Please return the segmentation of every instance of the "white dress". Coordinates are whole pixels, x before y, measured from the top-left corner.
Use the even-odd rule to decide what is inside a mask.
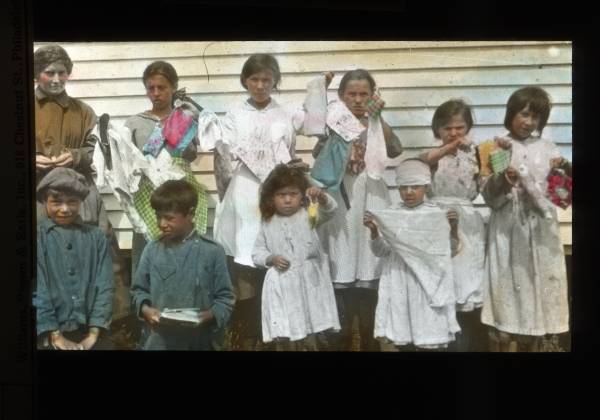
[[[381,274],[381,261],[373,253],[369,246],[369,230],[362,224],[365,211],[384,209],[390,206],[391,202],[388,187],[383,178],[384,167],[398,164],[400,160],[387,158],[380,119],[369,118],[369,127],[360,134],[360,141],[366,143],[365,161],[366,167],[358,176],[345,171],[342,183],[351,207],[347,209],[341,191],[330,192],[339,204],[332,221],[319,228],[319,235],[330,257],[330,265],[332,280],[336,286],[350,285],[357,281],[359,286],[372,288],[373,280],[378,280]],[[331,115],[327,116],[329,128],[348,139],[352,135],[343,133],[344,124],[351,125],[349,119],[357,120],[353,123],[361,125],[356,118],[345,108],[330,104],[329,113],[337,112],[342,121],[332,121]]]
[[[260,227],[259,188],[266,175],[278,164],[287,162],[295,155],[295,136],[302,123],[298,116],[289,113],[272,98],[270,102],[264,109],[256,109],[245,100],[228,112],[222,120],[223,134],[223,143],[227,144],[235,157],[233,163],[233,175],[222,201],[217,206],[216,210],[213,235],[215,240],[224,247],[227,255],[234,257],[234,261],[239,264],[253,267],[252,256],[252,249]],[[249,154],[243,158],[252,161],[253,168],[259,175],[253,173],[240,157],[244,152]],[[258,155],[262,152],[262,160]]]
[[[492,210],[489,222],[487,261],[489,279],[484,292],[484,304],[482,312],[482,322],[508,333],[536,336],[566,332],[569,327],[569,316],[565,259],[560,237],[556,209],[552,209],[551,218],[545,218],[541,210],[537,209],[523,188],[503,189],[503,178],[491,176],[486,182],[483,191],[484,198]],[[512,140],[511,165],[518,169],[522,164],[534,178],[536,186],[543,192],[547,187],[546,177],[550,170],[550,159],[561,156],[554,142],[541,138],[531,137],[523,141]]]
[[[472,202],[478,195],[478,176],[479,169],[475,149],[473,148],[468,152],[458,149],[456,155],[446,155],[439,160],[432,178],[432,194],[431,201],[447,210],[452,209],[458,212],[459,218],[458,224],[460,243],[459,251],[452,259],[454,271],[455,291],[457,302],[457,311],[466,312],[481,307],[483,303],[483,286],[487,279],[487,272],[485,268],[485,250],[486,232],[483,217],[474,207]]]
[[[263,221],[254,247],[253,258],[255,265],[265,267],[267,258],[271,255],[281,255],[291,262],[288,270],[280,272],[273,267],[269,268],[266,274],[262,291],[262,333],[264,342],[270,342],[277,338],[288,338],[292,341],[300,340],[311,334],[331,329],[339,330],[340,326],[328,264],[328,257],[322,248],[315,230],[310,227],[306,210],[303,208],[291,216],[285,217],[275,214],[268,223]],[[327,205],[320,205],[319,223],[325,222],[335,209],[336,203],[330,197]]]
[[[328,251],[330,258],[330,267],[333,282],[341,284],[353,283],[357,280],[362,281],[372,281],[380,278],[382,264],[379,258],[374,254],[369,246],[370,236],[369,230],[363,226],[363,217],[366,210],[370,211],[388,208],[391,202],[387,186],[383,179],[375,179],[369,176],[365,170],[357,176],[348,173],[344,174],[343,183],[350,205],[350,209],[346,208],[344,201],[340,192],[331,193],[339,205],[332,220],[319,229],[319,234],[325,247]]]
[[[442,348],[455,339],[455,334],[461,330],[456,320],[452,263],[451,258],[450,229],[445,210],[427,202],[413,208],[399,204],[392,206],[389,210],[373,212],[381,234],[378,238],[370,242],[370,247],[376,255],[382,259],[383,265],[379,286],[375,320],[374,337],[387,339],[397,345],[405,345],[411,343],[418,347],[427,348]]]

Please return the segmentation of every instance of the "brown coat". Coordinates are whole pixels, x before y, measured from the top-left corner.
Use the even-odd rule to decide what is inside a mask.
[[[58,156],[65,151],[71,152],[73,159],[73,169],[89,177],[91,170],[92,157],[96,138],[90,135],[96,123],[96,116],[92,108],[81,101],[70,97],[64,93],[55,98],[50,98],[37,87],[35,94],[35,127],[36,153],[40,153],[47,157]],[[38,174],[38,181],[44,175]]]
[[[80,209],[80,215],[86,223],[97,225],[105,232],[109,232],[109,224],[106,212],[100,195],[93,180],[91,167],[94,148],[97,138],[92,134],[97,118],[91,107],[79,100],[69,97],[65,92],[56,97],[49,97],[38,87],[35,92],[35,129],[36,153],[40,153],[47,157],[58,156],[67,150],[73,155],[73,163],[72,168],[85,176],[90,192],[84,201]],[[46,217],[45,205],[38,203],[37,213],[38,221]],[[38,172],[36,173],[37,185],[47,172]]]

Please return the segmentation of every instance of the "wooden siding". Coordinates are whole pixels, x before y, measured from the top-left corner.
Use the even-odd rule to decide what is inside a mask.
[[[150,107],[140,77],[148,63],[158,59],[166,60],[173,64],[180,77],[180,84],[198,103],[222,116],[233,103],[246,95],[238,79],[243,62],[252,52],[270,52],[278,58],[282,72],[281,92],[273,96],[281,103],[301,105],[306,84],[313,76],[331,69],[337,74],[328,92],[330,99],[334,98],[341,76],[349,69],[363,67],[371,71],[386,102],[383,115],[398,135],[407,149],[406,156],[412,156],[435,146],[429,125],[436,106],[451,98],[463,98],[473,106],[475,123],[470,135],[478,143],[504,131],[503,122],[506,101],[513,91],[525,85],[539,85],[550,93],[554,105],[544,135],[554,140],[565,157],[572,160],[572,118],[571,43],[563,41],[424,42],[406,41],[301,41],[219,42],[206,41],[200,42],[84,43],[60,43],[71,55],[74,66],[67,90],[71,96],[83,99],[98,115],[108,112],[114,125],[122,124],[128,117]],[[217,198],[211,153],[201,152],[192,166],[196,176],[210,191],[209,225],[212,226]],[[110,219],[115,229],[122,249],[131,248],[131,226],[114,197],[107,190],[103,195]],[[572,242],[571,226],[572,214],[570,210],[559,212],[562,240],[569,254]],[[299,155],[312,164],[311,150],[315,139],[299,136],[297,146]],[[476,202],[478,210],[487,218],[489,211],[480,196]],[[393,192],[393,175],[387,177]]]

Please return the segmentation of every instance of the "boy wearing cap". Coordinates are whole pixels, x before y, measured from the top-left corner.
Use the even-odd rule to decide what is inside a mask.
[[[114,290],[112,274],[112,262],[108,240],[105,235],[98,227],[83,223],[79,213],[80,205],[90,191],[82,175],[71,169],[59,167],[50,171],[37,186],[37,200],[44,205],[47,217],[39,222],[37,228],[37,282],[33,300],[36,308],[38,348],[64,350],[112,349],[112,345],[104,335],[111,321]]]
[[[392,206],[386,210],[379,210],[365,213],[363,224],[371,230],[371,248],[376,256],[384,259],[379,288],[375,319],[375,337],[401,348],[408,345],[414,346],[418,349],[436,350],[446,348],[460,330],[455,315],[455,299],[451,258],[458,246],[458,217],[455,211],[446,212],[439,207],[425,200],[427,186],[431,183],[430,168],[419,159],[407,159],[397,167],[397,182],[403,202]]]

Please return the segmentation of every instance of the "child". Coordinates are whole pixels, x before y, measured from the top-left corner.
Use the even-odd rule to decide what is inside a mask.
[[[360,349],[364,351],[378,351],[378,343],[373,338],[374,317],[378,283],[381,272],[381,263],[368,246],[368,233],[361,224],[365,210],[382,209],[391,205],[388,188],[382,177],[386,166],[393,165],[388,159],[397,157],[403,151],[400,142],[390,127],[379,115],[385,103],[377,97],[375,80],[367,70],[357,69],[346,73],[340,81],[338,92],[339,101],[332,102],[328,108],[327,123],[329,135],[326,141],[319,141],[312,153],[317,155],[311,176],[329,190],[339,205],[332,221],[318,231],[330,259],[330,268],[342,326],[341,332],[337,339],[337,350],[352,350],[352,329],[354,318],[359,317]]]
[[[108,241],[105,235],[98,227],[84,223],[79,214],[80,206],[89,192],[85,177],[72,169],[58,167],[50,171],[37,185],[37,200],[44,203],[47,217],[39,222],[37,236],[37,285],[34,297],[37,319],[38,348],[43,349],[71,350],[112,349],[112,343],[104,336],[111,323],[114,288],[113,284],[111,255]]]
[[[103,202],[94,182],[92,166],[92,155],[97,138],[93,133],[97,118],[91,107],[85,103],[68,95],[66,89],[73,67],[73,63],[65,49],[56,44],[48,44],[37,49],[34,54],[34,73],[36,85],[35,96],[36,177],[38,184],[51,169],[58,167],[70,168],[84,175],[86,184],[90,191],[82,203],[79,214],[83,221],[100,227],[105,233],[110,234],[110,225]],[[44,206],[40,203],[37,208],[38,221],[46,217]]]
[[[550,114],[551,104],[548,94],[540,87],[524,87],[513,93],[508,101],[504,125],[509,132],[498,142],[503,146],[511,149],[510,165],[506,172],[488,177],[482,192],[485,200],[492,210],[489,222],[488,244],[486,257],[489,276],[482,313],[482,322],[494,328],[491,334],[491,351],[515,351],[515,346],[510,343],[515,342],[528,351],[537,351],[540,337],[546,334],[556,334],[568,331],[569,318],[565,262],[555,208],[551,209],[551,218],[546,218],[544,214],[548,207],[540,208],[539,201],[532,198],[530,192],[522,185],[520,172],[532,177],[541,199],[548,201],[543,195],[547,186],[546,178],[551,168],[562,167],[570,175],[572,166],[566,159],[562,158],[556,145],[551,141],[540,137]]]
[[[457,317],[461,330],[456,342],[458,351],[487,351],[487,334],[480,320],[481,307],[483,303],[483,286],[486,273],[485,268],[485,245],[486,233],[483,218],[474,207],[472,202],[479,193],[479,166],[475,150],[467,136],[473,125],[472,110],[463,100],[450,100],[437,107],[432,122],[432,130],[435,138],[442,140],[442,146],[425,153],[421,157],[432,168],[431,201],[443,208],[456,210],[459,216],[461,241],[460,252],[452,258],[457,304]]]
[[[309,182],[302,170],[282,164],[275,167],[261,188],[260,203],[262,223],[252,254],[253,261],[257,266],[268,268],[262,291],[262,332],[265,343],[276,339],[278,350],[316,350],[315,334],[327,330],[340,328],[328,264],[328,258],[321,247],[316,231],[309,221],[309,215],[302,204],[307,197],[311,202],[318,201],[319,209],[317,223],[322,223],[331,217],[337,205],[331,197],[316,187],[310,187]]]
[[[397,169],[397,179],[403,204],[393,206],[388,210],[379,210],[365,213],[364,223],[371,231],[371,250],[383,261],[375,319],[375,337],[390,341],[397,346],[404,346],[412,343],[419,349],[442,349],[454,340],[454,336],[460,329],[456,321],[454,291],[451,255],[455,253],[458,241],[458,215],[456,211],[445,212],[437,206],[424,201],[426,188],[432,181],[428,165],[417,159],[407,159]],[[378,235],[381,228],[384,237]]]
[[[220,201],[217,206],[214,225],[214,239],[223,246],[227,255],[236,295],[236,305],[231,324],[232,349],[257,350],[260,344],[260,288],[263,281],[264,271],[255,267],[252,260],[252,249],[260,228],[259,187],[277,164],[290,162],[295,156],[295,138],[303,123],[302,113],[291,114],[271,96],[281,82],[281,72],[277,60],[270,54],[253,54],[245,62],[240,75],[241,86],[248,91],[249,97],[238,103],[223,117],[223,140],[216,143],[215,164],[215,174]],[[333,74],[328,74],[329,82]]]
[[[195,188],[185,180],[171,180],[164,183],[152,193],[151,204],[156,213],[158,224],[162,233],[161,237],[148,243],[143,252],[131,287],[132,302],[136,314],[146,322],[145,339],[141,347],[146,350],[220,350],[223,345],[223,330],[230,317],[234,301],[232,288],[227,269],[225,255],[221,246],[198,234],[194,226],[195,208],[198,202],[198,195]],[[199,310],[200,325],[195,327],[176,325],[163,322],[161,312],[167,308],[172,309],[192,308]]]
[[[198,194],[198,202],[194,222],[199,234],[205,233],[207,224],[207,199],[205,187],[196,181],[190,165],[197,157],[199,141],[197,133],[190,140],[189,136],[190,132],[180,133],[181,143],[185,144],[184,139],[191,141],[182,149],[167,147],[170,143],[165,140],[165,127],[174,113],[176,100],[182,101],[186,105],[190,105],[190,98],[185,95],[185,89],[178,90],[179,86],[179,77],[175,69],[170,63],[163,61],[154,61],[145,68],[141,80],[143,84],[148,98],[152,105],[150,109],[132,116],[125,121],[125,125],[131,132],[131,140],[139,150],[146,154],[153,154],[153,147],[160,150],[164,149],[168,152],[171,162],[185,174],[185,179],[193,185]],[[147,240],[157,238],[160,234],[150,203],[151,194],[156,186],[149,177],[144,174],[139,184],[139,188],[135,193],[131,193],[133,200],[131,204],[135,209],[144,226],[145,234],[134,232],[132,240],[132,272],[135,272]]]

